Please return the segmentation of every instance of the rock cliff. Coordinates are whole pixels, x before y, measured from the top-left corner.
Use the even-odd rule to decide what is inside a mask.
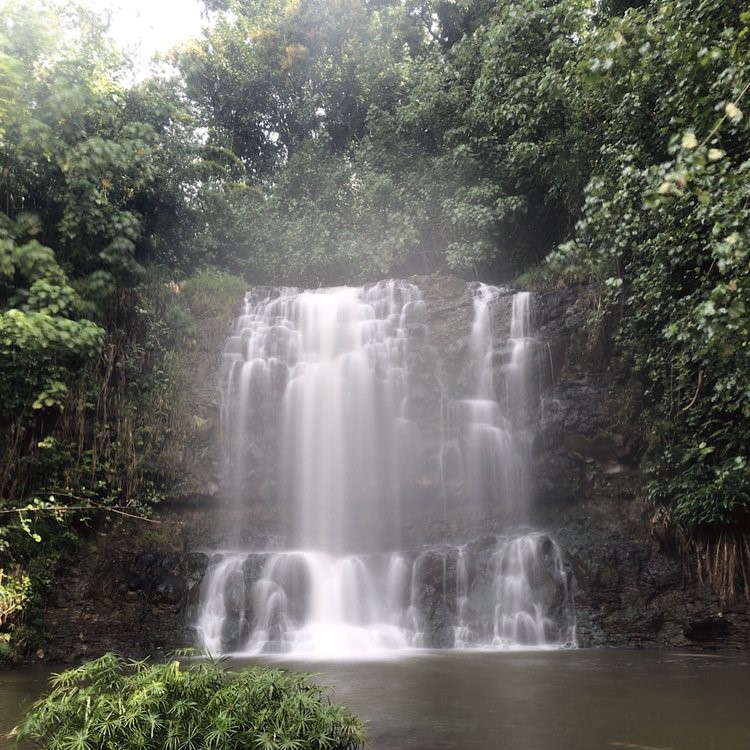
[[[529,507],[521,522],[552,536],[563,551],[572,587],[577,619],[577,641],[582,646],[737,648],[750,646],[750,610],[746,604],[725,604],[697,579],[675,552],[664,549],[650,534],[641,494],[638,428],[639,384],[608,350],[606,334],[591,334],[585,322],[596,301],[584,286],[535,294],[534,315],[538,340],[535,392],[529,411]],[[155,654],[195,644],[194,629],[200,584],[209,562],[204,550],[221,544],[222,534],[216,511],[219,464],[202,492],[192,492],[187,504],[176,504],[165,517],[160,531],[134,526],[116,528],[72,564],[66,565],[48,602],[45,627],[53,637],[43,655],[52,660],[70,660],[112,649],[131,655]],[[446,391],[458,397],[469,392],[468,341],[473,303],[465,282],[452,277],[432,276],[412,279],[422,289],[426,317],[423,338],[411,351],[409,365],[413,412],[422,420],[423,435],[437,434],[438,403]],[[407,547],[477,539],[502,532],[508,519],[471,517],[441,512],[428,461],[413,481],[411,503],[403,522]],[[256,499],[243,513],[249,535],[259,542],[279,532],[273,483],[266,475],[254,490]],[[450,645],[435,587],[426,582],[419,593],[434,614],[431,646]],[[491,310],[498,337],[507,337],[509,295],[500,295]],[[195,404],[216,404],[216,388],[203,376],[185,379],[196,384]],[[433,450],[427,438],[422,447],[427,454]]]

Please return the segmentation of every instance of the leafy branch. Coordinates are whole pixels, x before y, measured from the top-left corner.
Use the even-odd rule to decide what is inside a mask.
[[[0,509],[0,515],[18,514],[22,516],[27,513],[52,513],[59,516],[71,511],[95,510],[107,513],[113,513],[125,517],[149,523],[158,524],[166,523],[183,524],[179,521],[168,521],[150,518],[143,515],[125,511],[122,506],[109,506],[93,503],[94,502],[78,505],[57,504],[53,502],[45,503],[39,501],[34,504],[30,503],[22,507],[6,508]],[[62,495],[75,499],[82,500],[84,499],[73,495]]]

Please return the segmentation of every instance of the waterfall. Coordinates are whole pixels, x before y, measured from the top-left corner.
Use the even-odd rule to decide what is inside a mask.
[[[222,371],[222,428],[225,460],[224,493],[231,508],[243,508],[264,481],[275,488],[280,523],[278,549],[246,543],[246,529],[227,528],[228,549],[214,551],[202,587],[198,634],[209,652],[282,652],[333,657],[380,654],[420,647],[542,647],[574,644],[575,628],[567,567],[553,538],[540,532],[511,533],[524,504],[530,390],[528,372],[532,350],[530,294],[513,294],[507,338],[497,340],[494,305],[510,293],[497,287],[472,285],[473,321],[469,336],[471,385],[462,398],[441,395],[442,429],[413,406],[432,403],[428,395],[416,393],[420,367],[430,362],[426,309],[418,287],[405,281],[389,281],[366,287],[303,291],[287,288],[251,290],[225,344]],[[415,506],[443,486],[442,515],[448,505],[475,519],[502,519],[508,530],[485,535],[479,540],[407,548],[402,534],[416,515]],[[437,464],[423,457],[436,444]],[[461,488],[448,497],[447,486]]]
[[[441,458],[441,472],[444,486],[449,482],[466,488],[465,506],[470,506],[474,514],[499,513],[508,523],[519,523],[524,521],[526,483],[525,478],[528,462],[528,435],[526,429],[528,410],[528,373],[529,361],[536,343],[530,336],[531,323],[530,294],[526,292],[512,294],[508,339],[498,342],[493,324],[492,307],[502,297],[508,297],[508,291],[498,287],[478,283],[471,288],[474,315],[470,336],[473,389],[466,397],[447,401],[446,437]]]

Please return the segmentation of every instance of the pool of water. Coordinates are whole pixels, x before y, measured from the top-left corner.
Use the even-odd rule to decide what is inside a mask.
[[[0,670],[0,748],[9,748],[14,747],[14,743],[7,739],[7,734],[12,728],[21,714],[24,706],[45,691],[49,675],[54,669],[46,666],[18,668],[9,670],[4,669]]]
[[[344,703],[367,722],[370,750],[606,750],[613,748],[636,750],[748,750],[750,746],[750,654],[693,654],[647,651],[573,650],[563,651],[493,652],[425,652],[375,661],[305,662],[263,660],[268,664],[314,673],[317,681],[333,688],[334,700]],[[0,731],[6,732],[21,713],[20,705],[43,691],[48,670],[28,669],[0,673]],[[251,662],[233,659],[234,668]]]

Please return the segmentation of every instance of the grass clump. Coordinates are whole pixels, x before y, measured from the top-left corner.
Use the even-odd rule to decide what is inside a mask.
[[[218,660],[184,667],[177,658],[161,664],[125,660],[111,653],[51,677],[49,693],[32,705],[22,722],[11,733],[18,743],[28,741],[47,750],[235,750],[353,750],[364,745],[363,723],[343,707],[332,704],[324,689],[310,682],[308,676],[288,673],[282,670],[254,667],[233,672]]]

